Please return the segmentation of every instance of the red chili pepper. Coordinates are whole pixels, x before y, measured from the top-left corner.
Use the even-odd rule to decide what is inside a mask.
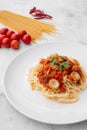
[[[35,13],[36,14],[44,14],[44,12],[40,10],[36,10]]]
[[[53,17],[49,15],[45,15],[46,18],[51,19]]]
[[[45,16],[41,16],[39,17],[35,17],[36,20],[37,18],[37,20],[45,18]]]
[[[28,12],[31,14],[36,11],[36,7],[34,7]]]
[[[48,19],[52,19],[52,16],[49,15],[44,13],[45,12],[39,9],[36,9],[36,7],[33,7],[29,12],[34,18],[39,20],[40,19],[47,18]]]

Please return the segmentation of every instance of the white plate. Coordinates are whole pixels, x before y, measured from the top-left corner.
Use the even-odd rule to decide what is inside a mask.
[[[14,108],[15,108],[20,112],[28,117],[42,122],[56,124],[65,124],[78,122],[83,120],[87,119],[87,89],[83,90],[79,95],[79,100],[77,103],[71,104],[64,104],[56,103],[47,99],[43,97],[41,93],[37,91],[32,91],[27,81],[27,76],[29,68],[37,64],[39,59],[43,57],[45,57],[51,54],[56,52],[62,55],[65,55],[70,56],[79,60],[80,62],[85,68],[85,70],[87,66],[87,62],[86,58],[87,54],[87,50],[86,46],[82,45],[76,46],[78,45],[65,45],[64,47],[64,44],[50,43],[51,44],[46,43],[48,44],[37,45],[23,52],[17,56],[16,57],[10,64],[7,68],[5,72],[4,79],[4,91],[7,98]]]

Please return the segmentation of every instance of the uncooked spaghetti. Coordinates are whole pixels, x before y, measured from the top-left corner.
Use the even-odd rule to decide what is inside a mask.
[[[61,56],[57,54],[53,54],[48,57],[44,59],[42,58],[39,62],[39,64],[33,67],[29,70],[29,78],[28,76],[29,83],[30,83],[33,90],[37,90],[41,91],[43,95],[47,98],[56,102],[67,103],[73,103],[78,101],[78,93],[85,88],[86,84],[87,78],[86,74],[83,68],[77,60],[66,56]]]
[[[1,23],[7,26],[15,31],[17,31],[17,32],[22,29],[26,30],[27,31],[29,35],[31,35],[33,41],[37,39],[42,37],[42,33],[44,32],[45,33],[50,34],[55,32],[55,26],[44,22],[41,22],[37,20],[27,17],[23,16],[19,14],[13,13],[9,11],[3,10],[4,11],[0,11],[0,23]]]

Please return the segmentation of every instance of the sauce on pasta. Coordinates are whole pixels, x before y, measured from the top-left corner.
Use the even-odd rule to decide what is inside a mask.
[[[40,90],[43,94],[43,95],[49,99],[50,99],[56,102],[67,103],[73,103],[77,101],[78,101],[78,92],[84,89],[86,85],[87,77],[85,72],[83,68],[77,60],[66,56],[62,56],[56,53],[51,55],[46,58],[42,58],[39,62],[37,66],[31,68],[29,72],[29,81],[32,87],[32,89]]]

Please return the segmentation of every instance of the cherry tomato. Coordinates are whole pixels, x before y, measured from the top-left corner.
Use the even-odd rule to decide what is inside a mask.
[[[0,39],[0,49],[2,44],[1,40]]]
[[[19,49],[20,45],[19,41],[17,40],[12,40],[10,44],[11,48],[15,50]]]
[[[2,40],[7,37],[5,36],[7,35],[0,35],[0,49],[2,46]]]
[[[1,49],[1,45],[2,45],[0,41],[0,47]]]
[[[11,37],[12,34],[15,33],[14,31],[10,30],[8,30],[6,34],[7,37]]]
[[[12,40],[20,40],[20,35],[15,33],[13,33],[10,38]]]
[[[21,38],[26,34],[28,33],[24,30],[21,30],[17,33],[19,34]]]
[[[0,35],[0,41],[1,43],[3,39],[6,38],[6,35]]]
[[[8,38],[3,38],[2,43],[2,45],[0,46],[7,48],[11,47],[10,46],[10,39]]]
[[[27,34],[26,34],[22,37],[22,41],[26,44],[30,44],[31,42],[31,36]]]
[[[4,28],[0,29],[0,34],[5,35],[9,29],[7,28]]]

